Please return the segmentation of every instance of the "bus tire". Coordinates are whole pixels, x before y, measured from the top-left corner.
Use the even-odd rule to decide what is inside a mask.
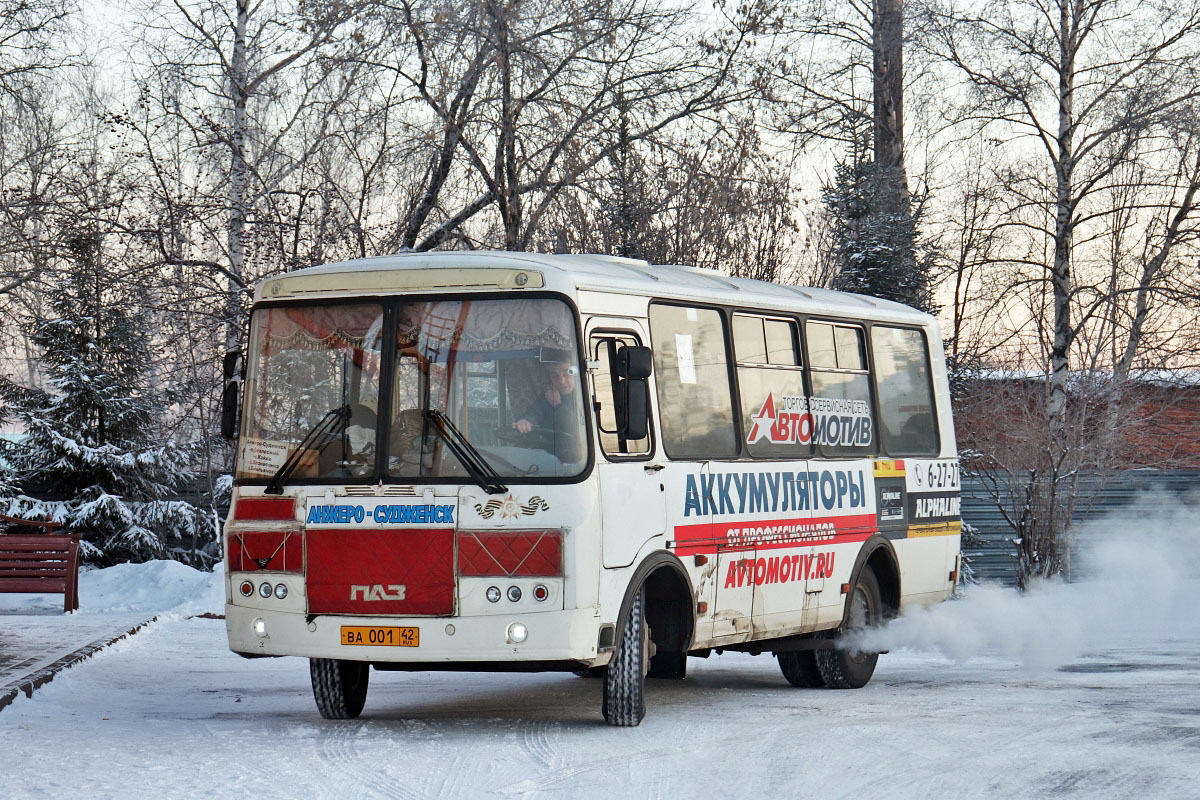
[[[647,628],[643,609],[644,590],[640,588],[633,599],[627,621],[622,631],[616,651],[606,669],[603,688],[602,713],[605,721],[614,726],[631,727],[639,725],[645,715],[644,692],[647,656]]]
[[[815,650],[815,663],[827,687],[838,689],[855,689],[863,687],[870,681],[878,660],[878,653],[868,653],[839,648]],[[864,565],[855,584],[847,596],[847,608],[843,623],[835,634],[836,638],[879,624],[882,618],[882,600],[877,580],[870,566]]]
[[[334,659],[312,658],[310,662],[310,674],[315,702],[321,715],[325,719],[343,720],[357,718],[364,707],[369,683],[369,663]]]
[[[801,688],[825,688],[826,683],[817,664],[814,650],[801,650],[799,651],[785,651],[777,653],[777,658],[781,672],[790,685]]]

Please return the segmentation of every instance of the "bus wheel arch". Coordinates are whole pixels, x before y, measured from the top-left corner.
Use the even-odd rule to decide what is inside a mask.
[[[870,566],[878,586],[882,603],[883,620],[891,619],[899,613],[901,592],[901,580],[898,559],[890,541],[880,535],[876,534],[866,541],[860,550],[851,573],[849,584],[852,587],[856,585],[864,566]]]
[[[647,556],[633,573],[625,593],[616,627],[617,632],[624,631],[634,599],[644,588],[643,614],[648,627],[651,646],[650,678],[684,678],[686,667],[686,655],[691,646],[695,630],[695,598],[686,569],[674,554],[664,551],[656,551]]]

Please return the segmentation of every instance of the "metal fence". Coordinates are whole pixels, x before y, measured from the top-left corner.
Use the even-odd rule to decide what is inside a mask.
[[[1156,505],[1179,507],[1184,495],[1194,493],[1200,500],[1200,471],[1174,471],[1134,470],[1081,476],[1077,490],[1077,505],[1074,517],[1076,523],[1071,541],[1072,555],[1087,547],[1093,537],[1118,533],[1131,524],[1128,517],[1117,512],[1127,509],[1140,499],[1148,499]],[[978,476],[966,475],[962,487],[962,516],[965,523],[973,527],[982,542],[974,547],[964,540],[963,553],[976,579],[1014,585],[1016,581],[1015,534],[1002,515],[1000,506]],[[1073,579],[1086,578],[1086,562],[1074,559]],[[1001,502],[1010,506],[1008,496],[1002,496]]]

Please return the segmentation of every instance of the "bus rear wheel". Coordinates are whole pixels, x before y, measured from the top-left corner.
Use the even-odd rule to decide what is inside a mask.
[[[357,718],[363,709],[367,695],[369,679],[369,663],[363,662],[333,659],[311,658],[310,663],[310,674],[315,702],[322,718],[340,720]]]
[[[865,686],[873,675],[878,659],[878,654],[840,647],[833,649],[814,650],[815,663],[822,679],[827,687],[838,689],[856,689]],[[858,578],[847,599],[848,608],[842,625],[835,634],[835,638],[845,638],[866,628],[878,625],[882,618],[882,601],[878,582],[870,566],[863,566]]]
[[[821,688],[827,686],[817,665],[814,650],[801,650],[799,651],[785,651],[777,653],[777,658],[782,674],[791,686],[802,688]]]
[[[639,589],[632,602],[628,619],[621,634],[616,650],[605,672],[602,705],[603,718],[612,726],[633,727],[639,725],[645,716],[644,689],[649,657],[648,629],[644,614],[644,589]]]

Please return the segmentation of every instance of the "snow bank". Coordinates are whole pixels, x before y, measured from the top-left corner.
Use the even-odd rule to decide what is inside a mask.
[[[1022,594],[1013,589],[991,585],[969,586],[963,599],[929,609],[911,609],[883,629],[858,638],[864,648],[886,650],[907,649],[938,652],[958,661],[982,655],[1011,657],[1032,668],[1056,667],[1092,650],[1118,644],[1148,642],[1200,634],[1200,616],[1194,613],[1194,600],[1200,588],[1200,495],[1181,503],[1177,496],[1148,493],[1128,508],[1090,521],[1079,530],[1075,572],[1090,577],[1070,585],[1059,581],[1043,581]]]
[[[224,601],[224,580],[223,565],[218,565],[214,572],[205,572],[171,560],[156,560],[137,564],[128,563],[106,568],[83,571],[80,576],[80,614],[96,614],[141,611],[153,613],[174,612],[186,614],[223,613]],[[0,593],[0,609],[23,613],[62,610],[62,594],[33,595]]]

